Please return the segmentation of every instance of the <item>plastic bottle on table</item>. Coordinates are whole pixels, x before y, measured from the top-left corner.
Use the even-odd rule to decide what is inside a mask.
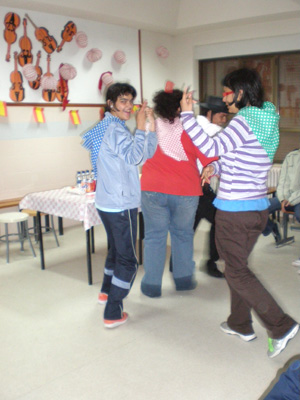
[[[76,178],[76,186],[77,188],[81,188],[81,184],[82,180],[81,172],[79,171],[77,171]]]
[[[92,168],[91,172],[92,188],[92,192],[95,192],[96,188],[96,181],[94,177],[94,171]]]
[[[87,179],[85,171],[84,170],[82,171],[81,172],[82,179],[81,184],[81,189],[86,192],[87,186]]]

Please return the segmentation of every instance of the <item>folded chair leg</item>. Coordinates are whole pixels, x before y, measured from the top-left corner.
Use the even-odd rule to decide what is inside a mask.
[[[284,213],[283,216],[283,239],[280,241],[276,243],[276,248],[281,247],[285,245],[290,244],[294,242],[294,236],[289,237],[287,236],[288,232],[288,228],[289,214]]]

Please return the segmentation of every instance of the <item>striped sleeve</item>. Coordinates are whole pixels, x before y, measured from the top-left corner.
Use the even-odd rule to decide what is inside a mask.
[[[238,148],[242,147],[246,144],[251,144],[251,141],[256,142],[256,139],[245,120],[242,116],[234,117],[226,128],[212,138],[205,134],[204,130],[198,125],[193,113],[189,112],[183,112],[181,115],[181,119],[185,130],[192,140],[194,144],[205,156],[210,157],[221,156],[231,152]]]

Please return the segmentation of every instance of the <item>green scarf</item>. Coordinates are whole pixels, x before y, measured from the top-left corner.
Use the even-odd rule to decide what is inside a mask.
[[[245,107],[240,110],[237,114],[243,116],[246,120],[261,145],[267,153],[272,162],[279,143],[279,115],[277,114],[275,106],[269,102],[264,102],[262,108],[251,106]]]

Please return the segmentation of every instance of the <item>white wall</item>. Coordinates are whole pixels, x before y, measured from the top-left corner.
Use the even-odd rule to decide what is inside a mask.
[[[154,93],[159,90],[164,89],[167,80],[173,81],[177,87],[181,87],[181,82],[176,82],[175,77],[175,71],[174,64],[176,64],[176,44],[173,36],[147,31],[141,31],[142,53],[142,67],[143,89],[143,93],[144,99],[147,99],[150,105]],[[167,48],[169,52],[169,58],[159,58],[156,54],[156,48],[162,45]]]

